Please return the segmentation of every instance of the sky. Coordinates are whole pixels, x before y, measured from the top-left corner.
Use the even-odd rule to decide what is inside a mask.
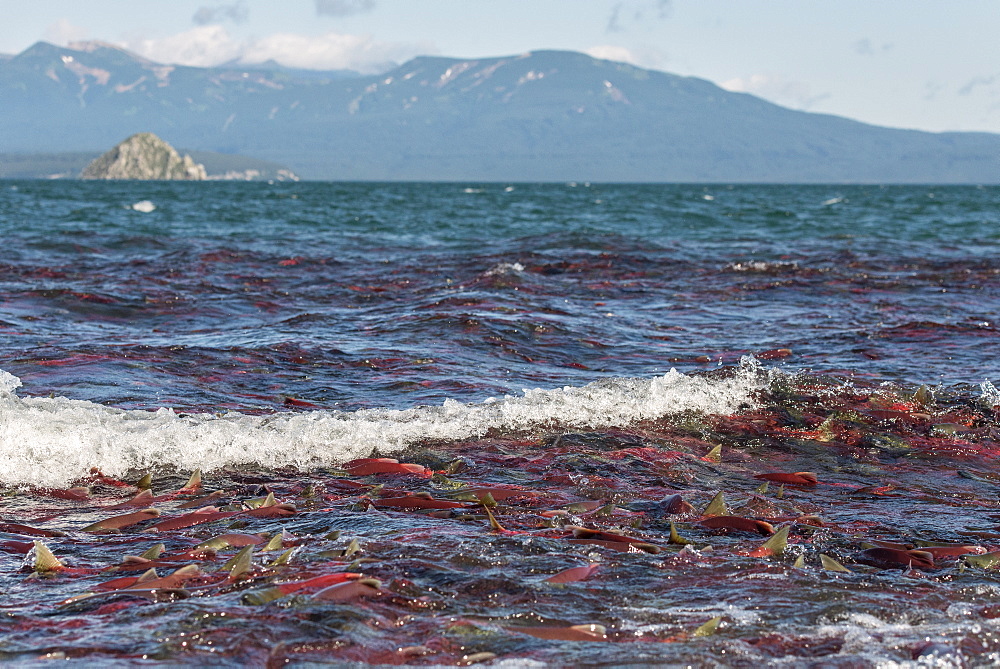
[[[0,0],[0,53],[16,54],[42,39],[62,46],[83,40],[98,40],[123,47],[158,62],[205,66],[234,61],[254,63],[272,59],[288,66],[315,69],[351,69],[372,75],[419,55],[437,55],[468,59],[517,54],[540,49],[573,50],[642,67],[707,79],[729,90],[748,92],[793,109],[836,114],[879,125],[935,131],[964,130],[1000,132],[1000,0],[221,0]]]

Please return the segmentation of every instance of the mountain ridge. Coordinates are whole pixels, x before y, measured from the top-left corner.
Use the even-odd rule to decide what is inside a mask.
[[[342,71],[303,73],[271,66],[260,69],[245,65],[199,68],[155,63],[110,45],[92,44],[82,51],[40,42],[0,65],[0,91],[10,102],[0,134],[0,152],[103,150],[130,134],[147,131],[170,137],[174,144],[222,153],[238,153],[287,165],[305,178],[346,180],[779,182],[894,183],[1000,183],[1000,135],[989,133],[936,133],[876,126],[838,116],[791,110],[745,93],[729,92],[706,80],[599,59],[575,52],[540,50],[518,55],[472,59],[420,56],[380,75],[346,76]]]

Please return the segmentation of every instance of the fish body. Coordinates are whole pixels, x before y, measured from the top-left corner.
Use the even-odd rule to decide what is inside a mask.
[[[699,521],[699,524],[710,529],[730,529],[760,534],[764,536],[769,536],[774,533],[774,529],[772,525],[765,521],[728,515],[722,515],[718,516],[713,516]]]

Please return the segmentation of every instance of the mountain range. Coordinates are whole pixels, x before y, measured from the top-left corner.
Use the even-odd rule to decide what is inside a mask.
[[[341,71],[321,72],[293,70],[272,63],[199,68],[155,63],[110,45],[94,42],[59,47],[41,41],[16,56],[0,56],[1,154],[101,153],[131,134],[149,131],[186,150],[242,155],[287,166],[304,178],[338,180],[568,181],[661,182],[1000,183],[1000,135],[988,133],[935,133],[873,126],[841,117],[790,110],[745,93],[729,92],[707,81],[561,51],[536,51],[514,56],[478,59],[419,57],[381,75],[367,76]]]

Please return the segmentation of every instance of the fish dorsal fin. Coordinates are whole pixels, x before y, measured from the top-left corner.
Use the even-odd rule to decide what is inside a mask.
[[[772,555],[781,555],[787,546],[787,542],[790,525],[785,525],[778,530],[766,541],[761,545],[760,549],[770,551]]]
[[[722,619],[721,617],[714,617],[700,626],[693,632],[693,636],[698,637],[702,637],[709,636],[715,633]]]
[[[243,548],[225,564],[224,569],[229,568],[229,580],[233,581],[249,571],[252,565],[252,561],[253,545],[248,545]]]
[[[227,548],[231,545],[228,540],[221,536],[217,536],[206,540],[196,545],[193,550],[197,551],[209,549],[215,551],[223,550]]]
[[[154,560],[158,558],[162,553],[165,549],[165,543],[159,543],[146,550],[140,557],[147,560]]]
[[[194,564],[190,564],[179,568],[170,575],[185,578],[193,578],[201,575],[201,571],[198,565]]]
[[[35,554],[34,569],[35,573],[44,573],[61,570],[65,567],[46,545],[41,540],[34,540],[34,547]]]
[[[824,554],[819,554],[821,565],[823,569],[830,571],[845,573],[851,573],[851,571],[845,567],[838,561]]]
[[[728,508],[724,500],[724,493],[721,491],[716,494],[704,511],[702,515],[707,516],[730,515]]]
[[[202,474],[200,469],[194,470],[186,484],[185,484],[181,490],[186,491],[192,491],[200,489],[202,486]]]
[[[690,541],[681,537],[678,533],[675,526],[674,522],[670,520],[670,526],[669,543],[674,544],[681,545],[685,545],[690,544]]]
[[[282,549],[283,532],[279,531],[267,541],[262,549],[264,551],[273,551]]]
[[[343,557],[351,557],[355,554],[360,551],[360,545],[359,541],[355,538],[353,538],[345,549],[344,548]]]
[[[269,566],[273,567],[287,564],[294,553],[297,549],[297,547],[292,547],[287,550],[280,555],[271,562]]]
[[[505,528],[499,523],[490,509],[490,507],[484,504],[483,507],[488,517],[491,530],[499,532],[507,532],[506,528]]]

